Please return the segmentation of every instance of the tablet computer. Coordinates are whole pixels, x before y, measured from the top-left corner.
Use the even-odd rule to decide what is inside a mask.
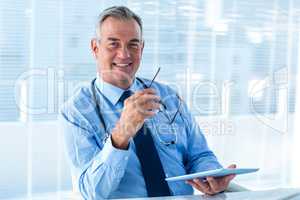
[[[218,169],[206,171],[190,174],[172,177],[169,177],[164,180],[169,181],[183,181],[192,179],[197,178],[206,178],[207,176],[216,177],[220,177],[232,174],[238,175],[239,174],[244,174],[251,173],[255,172],[259,170],[259,168],[221,168],[219,169]]]

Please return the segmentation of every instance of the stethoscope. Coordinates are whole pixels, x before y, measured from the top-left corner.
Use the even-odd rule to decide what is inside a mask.
[[[107,128],[103,115],[101,113],[100,106],[97,102],[96,91],[95,87],[96,89],[95,81],[96,83],[96,78],[92,80],[91,85],[93,100],[96,105],[96,112],[100,120],[103,127],[104,132],[105,130],[105,135],[103,141],[104,143],[108,139],[110,135]],[[158,138],[160,142],[161,143],[167,146],[176,144],[177,142],[177,131],[174,131],[175,138],[170,141],[163,141],[160,137],[158,132]],[[149,88],[142,79],[141,79],[137,77],[136,78],[142,85],[144,89],[145,89]],[[162,104],[163,107],[166,107],[165,104]],[[182,116],[179,110],[181,118]]]

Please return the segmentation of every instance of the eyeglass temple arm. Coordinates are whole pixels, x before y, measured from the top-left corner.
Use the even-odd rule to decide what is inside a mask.
[[[182,100],[178,94],[176,94],[176,95],[179,100],[179,105],[177,110],[175,114],[170,122],[171,125],[174,121],[176,117],[180,110],[182,104]]]
[[[152,85],[152,84],[160,71],[161,68],[159,66],[158,69],[155,75],[151,81],[148,87],[149,89]]]

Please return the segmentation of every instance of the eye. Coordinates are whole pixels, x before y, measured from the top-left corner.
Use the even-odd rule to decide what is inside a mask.
[[[111,42],[108,44],[109,48],[114,48],[118,47],[118,43],[116,42]]]
[[[129,47],[134,49],[138,49],[140,45],[138,44],[140,43],[131,43],[130,42]]]

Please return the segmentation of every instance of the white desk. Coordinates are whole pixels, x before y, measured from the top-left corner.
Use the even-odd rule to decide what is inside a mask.
[[[155,200],[300,200],[300,188],[298,189],[279,189],[260,191],[233,192],[229,193],[223,193],[213,196],[200,195],[182,196],[163,197],[155,198],[145,198],[129,199],[132,200],[150,200],[148,199]],[[75,195],[70,192],[64,192],[60,193],[45,194],[39,195],[30,198],[26,198],[8,199],[11,200],[82,200],[79,195]]]
[[[187,196],[167,197],[151,198],[151,200],[171,200],[169,199],[176,200],[300,200],[300,189],[274,189],[276,190],[255,191],[238,192],[224,193],[212,196],[200,195]],[[149,200],[149,198],[139,198],[133,200],[144,200],[148,199]]]

